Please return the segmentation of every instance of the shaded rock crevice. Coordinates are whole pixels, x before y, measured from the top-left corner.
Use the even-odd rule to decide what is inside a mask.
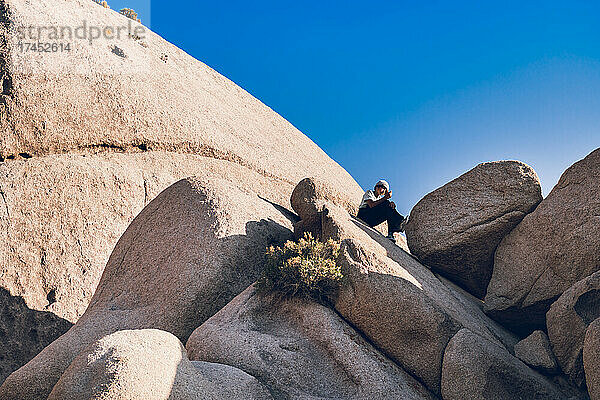
[[[596,290],[591,290],[581,295],[577,300],[574,306],[574,310],[586,325],[588,325],[598,318],[600,318],[600,289],[594,289]]]
[[[599,316],[600,312],[598,305],[600,301],[600,270],[575,284],[562,294],[558,300],[551,306],[546,316],[548,335],[555,355],[563,372],[568,376],[571,382],[580,387],[585,384],[585,376],[582,356],[585,335],[589,325]]]
[[[146,178],[143,178],[144,197],[144,206],[149,203],[148,197],[149,199],[148,190],[148,184]]]
[[[9,221],[10,219],[10,213],[8,203],[6,199],[6,195],[0,184],[0,196],[2,199],[6,212],[8,219]],[[8,229],[9,225],[7,221],[7,223],[7,230],[10,230]]]
[[[54,155],[71,154],[85,155],[115,152],[128,154],[132,153],[149,152],[154,151],[179,154],[190,154],[220,160],[228,161],[249,169],[267,178],[276,180],[283,183],[294,185],[295,183],[290,180],[271,173],[247,161],[236,155],[229,152],[223,152],[211,146],[201,143],[197,144],[188,142],[184,142],[173,144],[168,144],[148,141],[143,143],[131,144],[100,143],[54,149],[32,153],[22,152],[17,155],[13,154],[4,154],[0,152],[0,162],[5,162],[9,160],[29,159],[35,157],[42,157]]]

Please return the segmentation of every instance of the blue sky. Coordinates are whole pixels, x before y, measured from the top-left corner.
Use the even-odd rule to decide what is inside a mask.
[[[567,167],[600,145],[600,3],[596,1],[514,1],[492,2],[470,1],[274,1],[189,1],[171,2],[155,0],[151,5],[151,29],[246,89],[305,133],[354,176],[365,189],[384,176],[390,182],[400,211],[406,214],[421,197],[483,161],[517,159],[532,165],[542,180],[543,194],[547,194]],[[139,11],[143,23],[148,2],[133,1],[123,2]]]

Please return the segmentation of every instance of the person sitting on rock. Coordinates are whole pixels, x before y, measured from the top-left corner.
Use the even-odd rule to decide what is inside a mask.
[[[371,227],[375,227],[385,221],[388,223],[388,233],[387,238],[395,242],[394,233],[403,231],[407,219],[397,211],[395,203],[389,200],[392,196],[392,192],[390,191],[388,182],[384,180],[379,180],[376,184],[373,190],[367,190],[363,196],[357,216]]]

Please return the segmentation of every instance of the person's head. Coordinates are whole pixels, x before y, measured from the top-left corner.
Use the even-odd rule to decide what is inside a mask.
[[[387,181],[383,180],[379,180],[376,184],[374,188],[374,191],[377,196],[383,195],[389,191],[389,185]]]

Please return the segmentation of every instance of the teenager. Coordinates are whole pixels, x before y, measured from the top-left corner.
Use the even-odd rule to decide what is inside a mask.
[[[394,233],[403,231],[406,222],[406,218],[397,212],[395,202],[388,200],[393,196],[388,183],[384,180],[380,180],[376,184],[373,190],[367,190],[363,196],[361,203],[359,207],[358,217],[371,227],[375,227],[385,221],[388,223],[388,233],[387,238],[395,242]]]

